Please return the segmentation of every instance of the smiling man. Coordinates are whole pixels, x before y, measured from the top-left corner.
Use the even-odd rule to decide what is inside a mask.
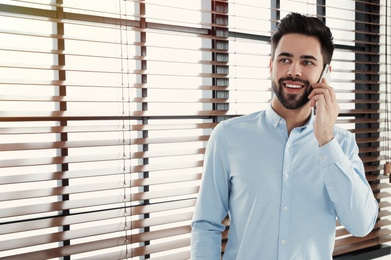
[[[377,218],[378,206],[365,176],[363,164],[358,155],[358,148],[353,134],[334,125],[340,109],[333,88],[319,79],[326,64],[330,64],[334,48],[331,31],[319,19],[295,13],[291,13],[282,20],[271,40],[272,52],[270,63],[270,74],[274,96],[268,109],[221,122],[214,130],[210,138],[205,155],[203,177],[192,223],[191,259],[205,259],[212,260],[221,258],[221,233],[225,228],[222,222],[228,214],[230,219],[229,238],[223,255],[223,259],[251,259],[273,260],[302,259],[331,260],[334,246],[336,218],[354,236],[365,236],[372,230]],[[317,109],[316,116],[311,112],[315,104]]]

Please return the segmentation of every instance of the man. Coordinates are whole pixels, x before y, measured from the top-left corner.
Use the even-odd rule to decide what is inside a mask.
[[[230,220],[229,235],[223,258],[227,260],[235,259],[242,260],[277,260],[295,259],[314,260],[331,259],[334,246],[336,219],[354,236],[365,236],[372,230],[377,218],[378,206],[365,176],[363,164],[358,155],[358,148],[353,135],[349,132],[335,125],[339,110],[334,90],[323,79],[318,82],[324,66],[330,63],[334,48],[332,35],[329,29],[317,18],[291,13],[281,20],[276,33],[272,37],[272,52],[270,64],[270,73],[274,95],[269,108],[263,111],[221,122],[214,130],[208,143],[204,164],[204,173],[192,223],[192,259],[221,259],[221,233],[225,228],[221,221],[228,215]],[[316,116],[312,111],[316,105]]]

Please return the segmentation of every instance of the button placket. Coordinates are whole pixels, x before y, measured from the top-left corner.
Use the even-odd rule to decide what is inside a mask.
[[[291,183],[290,172],[292,169],[292,155],[293,157],[292,148],[292,143],[289,138],[287,142],[285,147],[283,167],[282,182],[281,188],[282,188],[281,198],[280,219],[280,223],[279,236],[280,242],[279,255],[279,259],[286,259],[288,256],[288,249],[285,245],[288,243],[289,235],[289,231],[290,215],[289,211],[291,194]]]

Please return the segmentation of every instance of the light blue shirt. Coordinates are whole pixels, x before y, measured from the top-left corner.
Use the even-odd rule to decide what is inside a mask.
[[[203,179],[192,222],[191,260],[205,259],[212,260],[221,258],[221,232],[226,228],[221,222],[229,213],[230,221],[229,237],[224,256],[224,260],[285,260],[289,259],[302,260],[313,260],[332,259],[337,218],[352,235],[364,236],[372,230],[377,218],[378,204],[366,179],[363,164],[358,155],[358,148],[352,133],[335,126],[333,141],[319,148],[313,129],[314,115],[305,126],[294,128],[288,136],[285,119],[278,116],[270,106],[267,110],[221,122],[214,130],[209,140],[205,156]]]

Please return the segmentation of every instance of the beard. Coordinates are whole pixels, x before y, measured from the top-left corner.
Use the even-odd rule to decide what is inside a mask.
[[[279,79],[278,84],[274,81],[272,79],[272,89],[275,94],[280,102],[285,108],[293,110],[293,109],[297,109],[302,107],[309,102],[309,101],[308,97],[312,90],[309,81],[304,80],[300,79],[295,79],[291,77],[287,77]],[[295,81],[304,84],[304,90],[303,94],[293,94],[285,93],[284,90],[283,81]]]

